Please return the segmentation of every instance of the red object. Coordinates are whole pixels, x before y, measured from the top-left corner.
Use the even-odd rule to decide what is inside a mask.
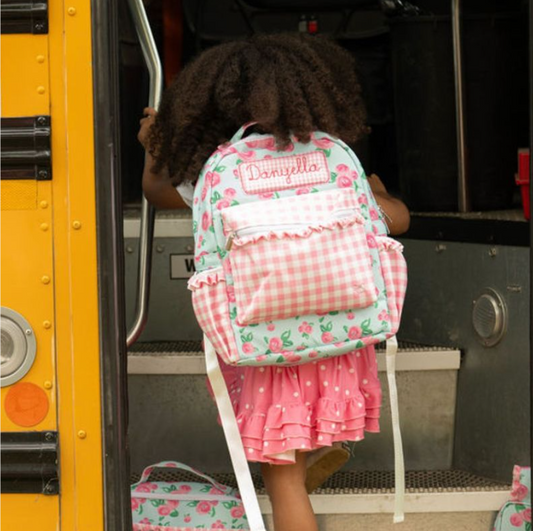
[[[314,34],[318,33],[318,21],[316,20],[312,20],[308,21],[308,33],[310,34]]]
[[[530,153],[529,149],[520,149],[518,153],[518,173],[516,176],[516,184],[520,186],[523,207],[525,218],[529,220],[530,218]]]

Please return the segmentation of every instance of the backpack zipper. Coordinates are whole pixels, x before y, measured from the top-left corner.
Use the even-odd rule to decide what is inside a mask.
[[[299,222],[301,223],[281,224],[257,225],[235,230],[230,233],[227,238],[225,247],[227,251],[231,250],[235,238],[238,237],[253,235],[274,228],[280,230],[287,230],[296,229],[305,226],[310,226],[310,223],[306,222]],[[344,219],[359,211],[355,208],[348,208],[334,211],[328,220],[332,219]]]

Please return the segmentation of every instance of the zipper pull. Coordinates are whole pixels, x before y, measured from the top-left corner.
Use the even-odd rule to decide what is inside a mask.
[[[233,231],[228,237],[225,248],[226,248],[226,251],[230,251],[232,247],[234,238],[235,238],[235,234]]]

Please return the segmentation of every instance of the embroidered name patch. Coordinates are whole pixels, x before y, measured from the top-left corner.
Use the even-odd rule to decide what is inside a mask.
[[[328,182],[330,177],[325,154],[321,152],[274,158],[270,158],[257,161],[244,162],[239,165],[239,176],[241,180],[242,187],[247,194],[257,194],[278,191],[286,189],[305,187]]]

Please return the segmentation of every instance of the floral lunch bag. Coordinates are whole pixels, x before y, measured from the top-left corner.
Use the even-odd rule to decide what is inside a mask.
[[[513,481],[510,501],[506,502],[500,511],[496,519],[493,531],[532,531],[531,508],[531,495],[530,491],[531,485],[531,471],[530,467],[522,467],[515,465],[513,472]]]
[[[133,531],[193,531],[198,529],[237,530],[250,530],[241,499],[237,490],[219,483],[206,475],[178,462],[164,461],[145,468],[139,481],[131,486],[131,497],[133,516]],[[150,481],[150,476],[154,469],[180,469],[202,478],[206,482],[184,482]]]

